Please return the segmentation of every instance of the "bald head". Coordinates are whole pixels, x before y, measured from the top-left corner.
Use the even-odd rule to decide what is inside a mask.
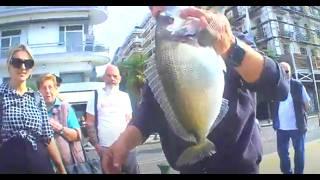
[[[291,69],[290,65],[286,62],[281,62],[280,65],[282,69],[286,72],[286,76],[289,80],[291,77]]]
[[[113,86],[118,86],[121,81],[120,71],[119,71],[118,67],[114,66],[115,65],[108,64],[106,68],[105,73],[103,79],[106,84],[106,85]]]

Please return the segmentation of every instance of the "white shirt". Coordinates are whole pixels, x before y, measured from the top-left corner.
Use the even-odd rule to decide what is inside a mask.
[[[98,90],[98,100],[97,104],[98,118],[98,132],[99,144],[102,146],[107,147],[111,146],[120,135],[125,129],[128,123],[126,120],[126,114],[132,115],[131,103],[128,94],[119,90],[119,87],[115,87],[112,89],[109,87],[105,87],[105,88]],[[88,101],[86,112],[90,114],[95,115],[94,108],[94,97]]]
[[[293,101],[291,94],[289,90],[288,96],[286,100],[280,102],[279,107],[278,115],[279,119],[280,125],[279,129],[284,130],[297,130],[295,113]],[[303,85],[302,90],[302,94],[304,103],[310,102],[310,98],[307,93]]]

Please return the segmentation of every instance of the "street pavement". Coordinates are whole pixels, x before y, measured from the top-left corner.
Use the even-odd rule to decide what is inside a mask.
[[[146,142],[146,143],[137,147],[137,157],[140,168],[141,174],[162,174],[158,166],[160,164],[168,164],[163,153],[159,139],[154,140],[153,134]],[[318,118],[317,116],[313,116],[308,118],[308,131],[306,135],[305,158],[305,174],[320,174],[320,131]],[[264,156],[260,165],[260,174],[281,174],[279,164],[279,159],[276,150],[276,134],[271,125],[266,125],[262,123],[261,134],[263,145]],[[98,157],[91,145],[85,147],[89,153],[88,154],[89,159]],[[292,168],[293,166],[293,151],[291,147],[290,154],[292,162]],[[175,174],[179,173],[171,168],[169,174]]]
[[[313,116],[308,118],[308,131],[306,135],[305,158],[305,174],[320,174],[320,131],[318,118],[317,116]],[[158,140],[153,140],[153,137],[150,137],[145,144],[137,147],[138,157],[141,173],[146,174],[160,174],[161,172],[157,166],[158,164],[167,163],[161,148],[161,145]],[[260,174],[281,174],[278,155],[276,151],[276,136],[275,132],[272,127],[273,126],[261,124],[262,125],[261,130],[263,145],[264,156],[260,165]],[[292,147],[289,152],[293,164],[293,152]],[[173,174],[179,173],[170,168],[170,173]]]

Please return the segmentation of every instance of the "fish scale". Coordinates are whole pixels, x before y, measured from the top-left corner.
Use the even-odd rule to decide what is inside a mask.
[[[168,31],[166,27],[170,24],[165,18],[160,16],[157,20],[155,39],[155,55],[148,63],[147,69],[145,73],[148,80],[148,84],[156,99],[163,111],[170,128],[177,136],[191,144],[188,148],[184,149],[178,158],[176,165],[178,167],[192,164],[201,160],[206,157],[210,156],[216,152],[215,145],[207,139],[207,136],[221,120],[227,112],[227,101],[223,99],[224,83],[224,71],[226,71],[226,67],[222,58],[216,53],[212,47],[203,47],[199,46],[197,39],[188,37],[184,38],[179,30],[175,31],[180,33],[178,37]],[[194,30],[197,28],[189,28]]]

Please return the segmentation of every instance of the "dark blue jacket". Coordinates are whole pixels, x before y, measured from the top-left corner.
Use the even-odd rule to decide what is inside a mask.
[[[291,79],[290,82],[290,92],[292,96],[294,107],[295,114],[296,120],[296,125],[299,131],[304,132],[308,131],[307,130],[307,121],[305,107],[303,100],[303,84],[300,82],[294,79]],[[277,130],[280,126],[278,111],[280,102],[278,101],[274,103],[273,118],[273,128]]]
[[[227,72],[225,76],[225,89],[223,97],[229,101],[229,110],[224,118],[208,136],[208,139],[216,145],[217,151],[214,155],[199,162],[189,167],[178,169],[175,165],[176,160],[183,150],[191,144],[184,141],[175,135],[171,130],[165,119],[164,113],[155,99],[149,87],[145,87],[141,104],[133,118],[131,124],[137,127],[145,138],[153,133],[158,132],[161,138],[162,149],[170,165],[175,169],[185,173],[244,173],[257,172],[262,156],[262,147],[259,130],[256,121],[256,92],[259,92],[271,100],[282,100],[286,99],[288,92],[288,85],[284,79],[284,73],[280,66],[271,59],[265,56],[265,61],[263,71],[259,80],[253,84],[248,84],[243,80],[235,69],[231,67],[227,67]],[[241,34],[237,34],[238,38],[243,40],[255,48],[255,44],[251,41]]]

